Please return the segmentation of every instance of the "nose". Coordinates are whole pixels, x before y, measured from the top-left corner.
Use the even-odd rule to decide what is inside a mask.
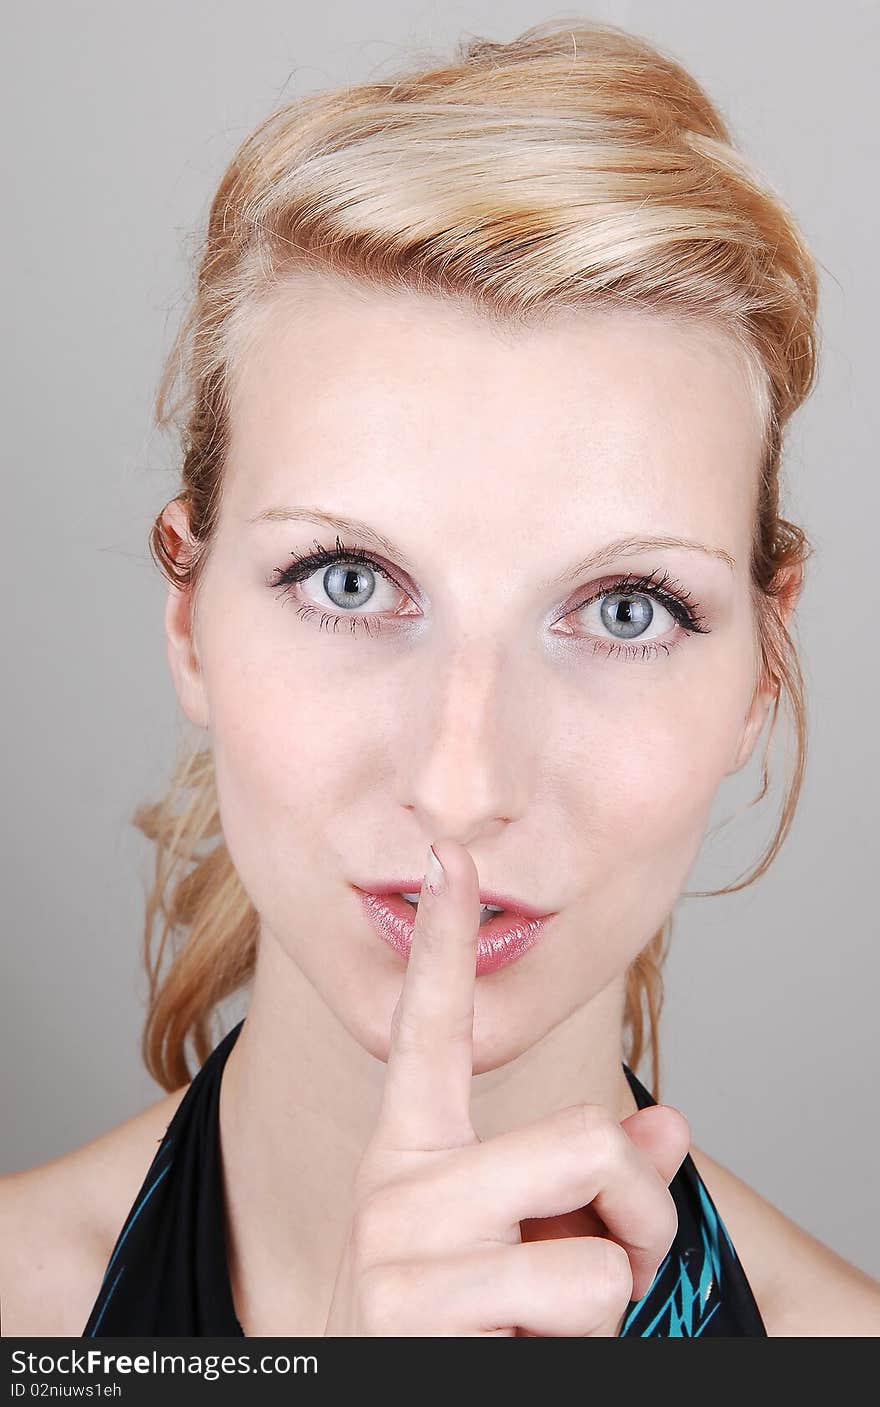
[[[398,786],[402,804],[416,815],[425,836],[449,836],[466,845],[520,818],[526,810],[535,774],[537,729],[533,726],[534,691],[529,691],[527,680],[499,649],[472,642],[439,662],[432,659],[423,671],[423,686],[411,692],[413,714],[407,721],[403,737],[398,733],[400,764]]]

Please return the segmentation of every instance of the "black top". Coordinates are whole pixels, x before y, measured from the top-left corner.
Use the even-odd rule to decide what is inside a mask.
[[[225,1061],[243,1025],[243,1019],[224,1037],[199,1070],[175,1112],[117,1240],[82,1337],[125,1336],[245,1336],[235,1313],[227,1263],[218,1120],[220,1082]],[[692,1337],[703,1336],[768,1336],[757,1305],[729,1236],[689,1154],[669,1185],[680,1218],[676,1237],[647,1294],[629,1307],[620,1336]],[[622,1065],[640,1110],[656,1103],[626,1064]]]

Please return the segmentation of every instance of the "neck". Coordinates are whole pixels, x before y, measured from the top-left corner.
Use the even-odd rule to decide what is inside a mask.
[[[237,1314],[247,1335],[321,1336],[351,1219],[355,1171],[377,1121],[386,1065],[357,1043],[278,944],[262,937],[247,1016],[222,1074],[219,1114],[230,1274]],[[577,1102],[604,1104],[620,1122],[638,1109],[620,1062],[624,982],[622,975],[514,1060],[472,1077],[471,1120],[481,1141]]]

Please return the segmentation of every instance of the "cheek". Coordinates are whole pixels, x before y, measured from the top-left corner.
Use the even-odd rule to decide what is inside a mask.
[[[344,689],[313,687],[307,667],[288,668],[289,676],[268,665],[264,655],[237,650],[237,669],[220,664],[210,672],[210,655],[206,653],[216,785],[224,838],[240,879],[256,907],[265,914],[273,911],[273,894],[279,902],[295,894],[298,904],[304,903],[321,869],[333,863],[328,851],[335,833],[333,818],[338,813],[345,780],[357,765],[357,730],[352,728],[351,709],[357,705]]]
[[[612,716],[606,707],[585,730],[578,798],[571,801],[581,812],[579,824],[596,848],[595,862],[620,874],[630,874],[645,901],[653,888],[655,902],[647,906],[661,918],[682,888],[703,841],[713,802],[730,766],[745,723],[753,683],[751,654],[746,643],[741,652],[728,653],[718,669],[694,672],[685,686],[667,687],[657,678],[642,690],[621,690]]]

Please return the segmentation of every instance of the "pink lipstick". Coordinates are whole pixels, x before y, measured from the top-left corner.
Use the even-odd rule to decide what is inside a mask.
[[[496,905],[504,910],[480,925],[476,955],[476,977],[491,973],[520,957],[534,945],[546,930],[554,913],[541,913],[530,906],[481,890],[480,903]],[[368,890],[354,887],[379,936],[405,960],[409,959],[416,916],[416,908],[402,897],[403,893],[420,893],[421,881],[401,881],[399,886],[382,885]]]

